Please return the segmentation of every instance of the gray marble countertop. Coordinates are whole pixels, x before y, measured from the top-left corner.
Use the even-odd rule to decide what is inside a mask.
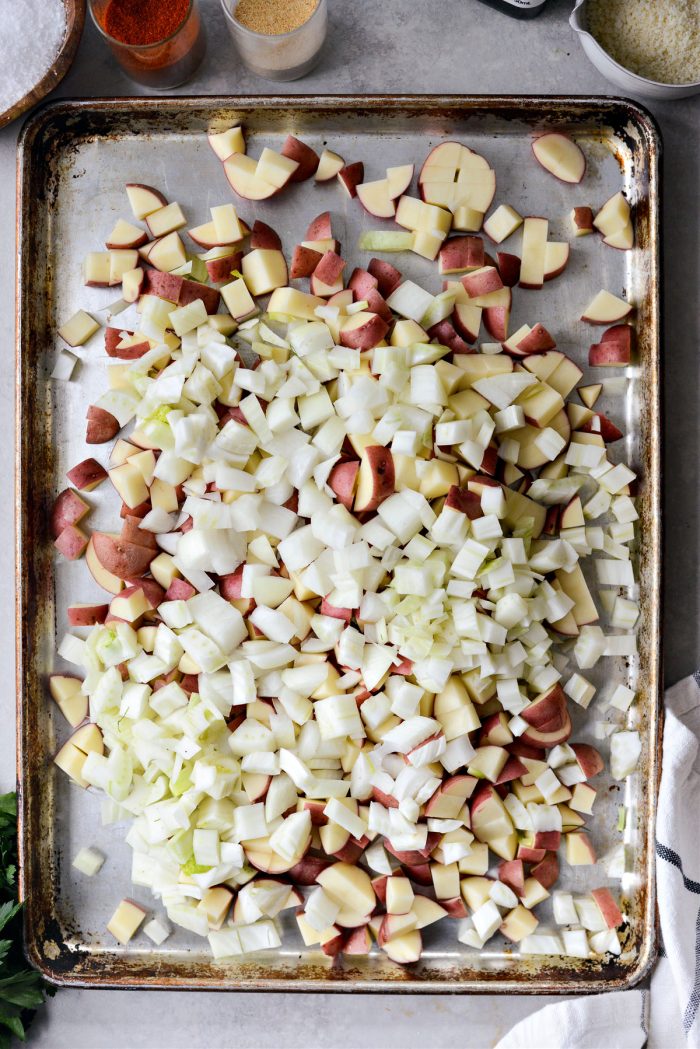
[[[195,79],[181,90],[181,94],[440,92],[471,93],[615,94],[614,90],[588,62],[567,23],[572,0],[551,0],[544,14],[532,22],[516,22],[472,0],[329,0],[331,27],[322,62],[309,77],[294,84],[269,84],[240,68],[230,45],[218,0],[201,0],[209,32],[209,51]],[[411,1047],[491,1047],[510,1025],[548,999],[440,996],[284,995],[61,990],[42,1012],[31,1033],[31,1045],[45,1049],[94,1049],[261,1047]],[[670,103],[647,103],[661,126],[664,141],[665,479],[666,512],[665,633],[666,682],[670,684],[700,664],[699,566],[700,542],[699,427],[700,333],[698,301],[700,250],[700,222],[698,218],[700,96]],[[7,668],[0,708],[6,720],[0,738],[0,789],[11,789],[14,777],[14,591],[12,470],[14,362],[13,346],[14,286],[9,264],[0,286],[0,445],[7,450],[0,460],[0,490],[6,493],[0,516],[0,611],[2,658]],[[143,93],[120,73],[91,23],[87,25],[75,65],[57,92],[58,96],[89,97]],[[0,131],[0,238],[13,258],[15,151],[18,123]],[[654,1031],[652,1009],[652,1043],[664,1044]]]

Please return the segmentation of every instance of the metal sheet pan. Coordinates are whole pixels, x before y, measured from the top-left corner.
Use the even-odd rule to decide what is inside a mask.
[[[618,989],[633,984],[648,970],[655,953],[653,821],[659,774],[661,537],[660,496],[659,135],[646,110],[627,100],[560,97],[302,97],[115,99],[52,103],[32,116],[21,135],[18,166],[17,403],[17,678],[21,875],[28,957],[53,981],[79,986],[350,991],[564,993]],[[55,564],[48,528],[48,508],[67,468],[84,457],[84,413],[92,391],[104,388],[104,360],[96,350],[82,352],[77,383],[51,383],[57,324],[80,306],[96,310],[115,294],[82,288],[79,262],[86,251],[100,248],[111,219],[125,212],[124,181],[152,182],[183,205],[192,223],[204,221],[209,206],[231,198],[204,132],[244,122],[254,152],[294,131],[317,148],[327,143],[349,160],[364,159],[368,178],[379,178],[385,166],[421,159],[441,139],[458,138],[487,156],[498,175],[497,199],[550,217],[553,238],[568,238],[568,213],[574,204],[598,205],[622,185],[634,206],[637,248],[626,253],[602,249],[596,237],[577,239],[566,278],[549,283],[538,295],[535,318],[528,292],[517,295],[513,325],[542,318],[554,327],[559,347],[585,365],[592,330],[575,319],[598,288],[626,293],[635,306],[640,349],[622,384],[599,402],[627,430],[622,455],[640,474],[639,590],[642,608],[638,658],[595,668],[593,683],[632,682],[640,697],[631,718],[643,735],[640,767],[623,788],[602,777],[593,834],[599,855],[617,841],[617,806],[627,803],[628,870],[621,884],[628,920],[622,958],[603,962],[521,957],[504,942],[492,941],[481,953],[462,946],[443,922],[426,939],[422,962],[402,969],[382,954],[333,962],[290,931],[282,949],[224,964],[212,961],[205,942],[178,931],[159,949],[140,936],[123,950],[103,931],[117,900],[130,892],[130,851],[123,841],[124,826],[101,827],[98,799],[70,786],[50,761],[66,730],[47,695],[47,675],[57,668],[56,641],[65,631],[65,605],[98,594],[82,564]],[[336,233],[353,259],[358,231],[378,224],[332,186],[307,184],[273,201],[240,209],[249,221],[258,216],[278,229],[287,247],[298,241],[311,215],[330,207]],[[530,154],[532,132],[545,128],[573,132],[588,154],[588,172],[581,187],[564,186],[534,167]],[[86,885],[71,868],[71,858],[83,844],[95,844],[109,855],[101,875]],[[580,891],[605,882],[601,869],[564,867],[564,884]],[[405,273],[438,291],[436,267],[404,254],[400,264]],[[90,525],[104,528],[115,509],[102,497]],[[575,738],[591,740],[590,719],[576,714]]]

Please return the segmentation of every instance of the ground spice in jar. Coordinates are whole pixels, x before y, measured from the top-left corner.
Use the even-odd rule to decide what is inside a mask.
[[[303,25],[310,19],[318,5],[318,0],[239,0],[235,10],[235,18],[243,26],[251,31],[266,35],[279,35],[289,33]]]
[[[92,0],[91,10],[98,26],[106,36],[109,46],[122,67],[132,79],[155,90],[167,90],[185,83],[197,69],[204,55],[206,43],[196,0]]]
[[[152,44],[162,41],[173,35],[186,18],[190,7],[190,0],[110,0],[104,14],[104,27],[106,32],[115,39],[126,44],[141,46]]]

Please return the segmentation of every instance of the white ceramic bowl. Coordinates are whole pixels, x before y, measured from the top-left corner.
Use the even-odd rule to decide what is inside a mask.
[[[700,82],[679,85],[667,84],[647,79],[630,71],[613,59],[601,46],[587,29],[586,8],[587,0],[578,0],[570,17],[570,24],[579,36],[584,51],[589,59],[607,80],[627,92],[633,92],[657,99],[676,99],[700,93]]]

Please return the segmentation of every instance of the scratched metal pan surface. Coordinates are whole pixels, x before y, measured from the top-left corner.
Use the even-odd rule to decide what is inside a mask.
[[[648,970],[655,953],[653,821],[658,782],[660,733],[660,499],[659,136],[649,113],[630,101],[594,98],[447,97],[302,97],[115,99],[51,104],[31,117],[21,136],[18,165],[17,454],[18,779],[21,798],[21,878],[28,955],[51,981],[79,986],[347,991],[576,993],[628,987]],[[575,240],[567,273],[538,292],[516,292],[513,325],[543,320],[591,379],[608,379],[609,374],[587,370],[587,351],[597,332],[576,319],[599,288],[626,294],[635,305],[640,347],[635,361],[605,393],[600,407],[626,430],[618,454],[640,472],[640,537],[636,552],[642,613],[638,658],[616,664],[606,659],[589,676],[604,693],[614,680],[633,684],[640,696],[629,721],[641,730],[644,750],[638,771],[622,786],[601,775],[592,836],[599,856],[619,841],[617,807],[627,804],[627,872],[620,882],[627,922],[622,957],[605,961],[522,957],[503,940],[494,939],[480,952],[459,944],[454,921],[426,930],[424,958],[416,966],[396,966],[382,953],[333,961],[316,948],[305,948],[290,920],[280,949],[224,963],[211,960],[206,942],[178,929],[159,949],[140,934],[124,949],[104,930],[117,902],[127,894],[154,910],[148,890],[131,887],[126,825],[101,826],[100,798],[72,786],[50,761],[68,730],[47,694],[47,675],[61,669],[55,646],[66,629],[65,606],[101,597],[84,564],[57,563],[48,530],[48,509],[69,468],[85,457],[84,410],[105,386],[105,361],[96,338],[69,384],[49,381],[58,344],[55,326],[81,307],[95,312],[115,298],[115,291],[83,288],[80,263],[86,251],[100,249],[116,218],[129,213],[123,186],[127,180],[154,184],[184,207],[190,226],[207,220],[209,207],[233,197],[204,133],[243,122],[253,156],[266,144],[278,148],[291,130],[319,150],[326,143],[349,161],[363,159],[368,180],[381,177],[386,166],[422,160],[437,142],[457,138],[486,156],[498,174],[497,200],[550,219],[552,239],[569,239],[568,215],[574,204],[598,206],[621,186],[635,207],[636,247],[631,253],[605,249],[594,236]],[[263,204],[235,201],[249,223],[258,216],[280,232],[287,250],[300,239],[311,216],[330,208],[334,231],[352,265],[364,261],[355,248],[360,230],[380,226],[333,183],[321,187],[310,182]],[[529,151],[533,132],[544,129],[568,130],[580,141],[589,161],[581,186],[565,186],[538,168]],[[81,845],[95,845],[108,856],[101,874],[89,881],[70,866]],[[606,883],[603,869],[563,865],[562,885],[579,891]],[[439,291],[437,266],[404,254],[398,263],[405,274]],[[90,527],[110,527],[117,505],[107,491],[96,493]],[[575,710],[575,738],[595,742],[588,717]]]

